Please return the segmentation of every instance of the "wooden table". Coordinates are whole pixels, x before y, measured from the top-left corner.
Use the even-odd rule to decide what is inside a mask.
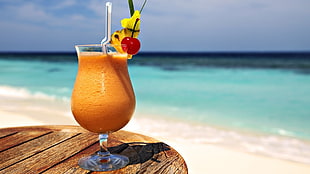
[[[0,173],[8,174],[11,173],[17,174],[32,173],[36,174],[39,173],[76,173],[80,174],[89,173],[119,173],[128,174],[145,173],[149,174],[154,173],[175,173],[179,174],[188,173],[186,163],[180,154],[170,146],[155,139],[143,135],[121,130],[110,135],[109,144],[109,150],[113,153],[118,153],[127,156],[131,162],[124,168],[111,172],[92,172],[82,169],[77,165],[79,158],[90,155],[99,150],[98,135],[87,131],[77,126],[35,126],[33,127],[20,127],[0,129]]]

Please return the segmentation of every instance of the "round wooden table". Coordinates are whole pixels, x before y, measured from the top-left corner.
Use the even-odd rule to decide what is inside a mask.
[[[17,174],[22,173],[72,173],[84,174],[85,173],[121,173],[128,174],[145,173],[149,174],[154,173],[184,174],[188,173],[186,163],[180,154],[170,146],[153,138],[139,134],[121,130],[111,134],[109,140],[109,149],[112,153],[116,153],[124,155],[128,157],[131,162],[124,168],[110,172],[92,172],[82,169],[77,165],[78,161],[81,157],[90,155],[99,150],[98,135],[87,131],[78,126],[35,126],[31,127],[17,127],[0,129],[0,173],[10,174],[11,173]]]

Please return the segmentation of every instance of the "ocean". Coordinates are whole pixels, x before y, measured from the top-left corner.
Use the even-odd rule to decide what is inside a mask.
[[[304,52],[255,53],[249,52],[215,53],[140,53],[129,61],[129,71],[137,99],[137,104],[135,116],[142,120],[146,119],[157,120],[139,126],[161,135],[173,136],[177,139],[190,141],[198,143],[211,143],[230,147],[245,151],[303,163],[310,164],[310,53]],[[75,53],[0,53],[0,98],[17,97],[30,99],[60,101],[70,103],[71,92],[77,70],[77,58]],[[0,109],[4,109],[4,104]]]

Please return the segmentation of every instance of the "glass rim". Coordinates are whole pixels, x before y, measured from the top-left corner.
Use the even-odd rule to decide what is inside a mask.
[[[76,47],[97,47],[112,46],[116,46],[127,45],[125,44],[113,44],[107,43],[109,44],[102,44],[104,45],[100,44],[80,44],[74,46]]]
[[[127,53],[119,50],[127,47],[126,44],[113,44],[107,43],[109,44],[91,44],[79,45],[75,45],[75,48],[78,54],[84,52],[95,52],[107,54],[117,53],[122,54],[129,54]]]

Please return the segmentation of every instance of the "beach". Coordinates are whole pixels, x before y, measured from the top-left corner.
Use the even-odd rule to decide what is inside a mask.
[[[150,145],[160,147],[159,153],[153,149],[153,158],[143,158],[138,154],[140,161],[130,158],[130,164],[137,164],[141,166],[141,171],[152,164],[160,163],[157,172],[163,168],[161,157],[156,157],[162,154],[167,157],[174,153],[173,148],[183,157],[188,167],[189,174],[310,174],[310,34],[309,11],[310,1],[233,1],[165,1],[165,2],[142,0],[138,2],[132,0],[107,2],[97,0],[87,1],[68,0],[58,1],[13,1],[5,0],[0,2],[0,95],[0,129],[19,127],[52,126],[81,126],[91,132],[105,132],[123,130],[151,137],[172,147],[171,151],[160,143]],[[89,137],[81,132],[66,136],[53,132],[32,133],[25,138],[21,132],[3,132],[0,139],[4,141],[0,158],[10,165],[0,170],[0,174],[9,171],[14,172],[11,168],[25,170],[14,165],[20,162],[5,157],[13,153],[25,155],[23,151],[32,152],[21,159],[27,168],[33,164],[47,163],[47,159],[54,159],[51,167],[47,169],[39,167],[41,171],[54,171],[67,164],[74,158],[88,153],[88,147],[94,151],[93,143],[86,138],[82,143],[80,136]],[[140,139],[126,137],[125,133],[119,136],[131,140],[124,152],[132,154],[137,149],[149,150]],[[56,150],[63,149],[58,158],[48,157]],[[105,136],[100,135],[100,145],[105,144]],[[87,160],[86,165],[95,166],[94,160]],[[112,149],[118,149],[115,141],[110,143]],[[70,168],[77,174],[83,168]],[[124,160],[115,160],[121,167]],[[69,147],[73,146],[77,148],[61,148],[57,145]],[[49,147],[43,148],[44,144],[37,142],[45,142]],[[50,139],[57,142],[50,146]],[[107,160],[101,157],[100,162]]]
[[[181,154],[187,163],[190,174],[210,173],[223,174],[229,173],[232,174],[263,174],[276,174],[274,173],[289,174],[295,173],[302,174],[306,174],[310,173],[310,165],[290,161],[286,160],[282,160],[266,156],[249,153],[232,148],[220,146],[212,144],[187,141],[188,140],[180,138],[177,134],[173,135],[161,134],[164,130],[172,129],[169,125],[176,124],[168,121],[144,118],[141,116],[134,116],[130,123],[123,130],[131,131],[154,137],[155,138],[171,146]],[[70,109],[70,103],[67,101],[54,101],[49,99],[41,100],[43,99],[31,100],[16,96],[8,98],[3,95],[2,94],[0,102],[0,128],[11,127],[26,126],[49,125],[78,125],[71,114]],[[152,124],[156,121],[160,127],[158,127],[149,128],[144,125],[148,124]],[[158,128],[163,129],[157,132]]]
[[[181,154],[187,163],[190,174],[210,173],[223,174],[230,173],[235,174],[262,173],[266,174],[283,173],[293,173],[306,174],[310,173],[310,128],[308,124],[310,120],[309,96],[310,82],[310,54],[299,53],[257,54],[253,53],[211,54],[150,53],[138,55],[133,59],[129,61],[129,70],[136,97],[136,109],[133,117],[123,129],[153,137],[171,146]],[[77,70],[77,61],[75,53],[14,53],[10,54],[0,54],[0,127],[32,126],[41,125],[78,125],[74,119],[70,107],[70,98]]]
[[[136,116],[139,118],[134,118],[123,130],[131,131],[154,137],[155,138],[162,141],[171,146],[181,154],[187,163],[190,174],[211,173],[224,174],[228,173],[233,174],[262,174],[260,173],[271,174],[277,173],[286,174],[296,173],[301,174],[308,174],[310,171],[310,165],[303,164],[269,157],[240,151],[235,149],[203,143],[186,141],[178,138],[177,134],[173,136],[160,134],[162,131],[156,131],[156,127],[152,129],[142,125],[156,124],[162,128],[160,129],[169,129],[169,124],[177,124],[174,122],[167,123],[167,121],[161,120],[143,119],[143,116]],[[71,114],[70,109],[70,105],[68,102],[60,101],[56,102],[52,100],[47,99],[42,102],[42,99],[31,99],[31,100],[19,97],[13,97],[7,98],[2,95],[0,102],[1,109],[0,112],[0,128],[23,126],[50,125],[78,125]],[[20,110],[15,108],[24,108]],[[166,125],[162,123],[166,121]]]

